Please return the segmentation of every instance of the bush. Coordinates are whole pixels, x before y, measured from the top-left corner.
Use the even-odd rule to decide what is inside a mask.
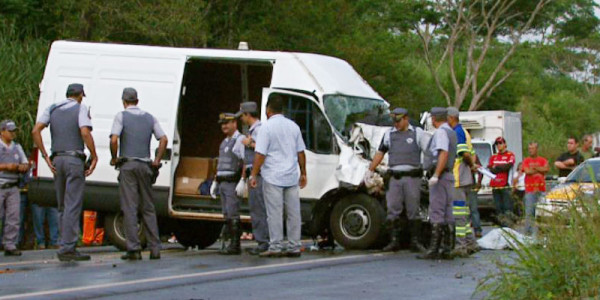
[[[593,195],[579,195],[566,210],[563,214],[556,215],[548,226],[538,234],[539,240],[544,242],[540,245],[522,246],[516,253],[515,258],[497,262],[498,271],[488,276],[485,281],[480,284],[476,292],[484,293],[488,299],[565,299],[596,298],[600,296],[600,207],[598,203],[598,191]]]

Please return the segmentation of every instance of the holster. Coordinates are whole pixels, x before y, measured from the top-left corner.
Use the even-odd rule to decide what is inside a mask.
[[[423,173],[423,170],[421,169],[414,169],[416,170],[406,171],[402,171],[388,170],[389,175],[395,178],[396,179],[400,179],[403,177],[422,177]]]

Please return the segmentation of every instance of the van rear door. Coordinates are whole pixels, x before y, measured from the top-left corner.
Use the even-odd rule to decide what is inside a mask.
[[[274,94],[278,94],[284,97],[287,101],[284,110],[284,115],[295,122],[300,128],[305,145],[307,177],[308,184],[305,188],[300,190],[300,197],[304,199],[320,199],[326,192],[339,187],[335,174],[339,159],[337,142],[330,124],[314,95],[278,89],[264,88],[262,95],[262,114],[261,118],[263,121],[267,120],[266,113],[266,106],[270,95]]]

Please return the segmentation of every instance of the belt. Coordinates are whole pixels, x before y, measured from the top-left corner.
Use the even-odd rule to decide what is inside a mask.
[[[217,175],[216,177],[216,181],[219,182],[237,182],[240,180],[241,176],[240,174],[232,174],[230,175]]]
[[[423,173],[423,170],[421,169],[414,169],[416,170],[404,171],[388,170],[388,173],[396,179],[399,179],[403,177],[422,177]]]
[[[1,185],[0,184],[0,189],[8,189],[13,187],[17,187],[18,186],[18,182],[13,182],[9,183],[5,183]]]
[[[135,161],[147,164],[151,169],[152,171],[152,176],[151,181],[153,185],[156,181],[159,174],[159,170],[162,166],[162,162],[158,167],[154,167],[152,166],[152,162],[153,161],[140,158],[138,158],[118,157],[115,165],[115,169],[120,169],[120,167],[127,162],[131,161]]]
[[[53,161],[54,157],[63,156],[69,156],[78,158],[85,162],[86,158],[86,155],[78,151],[59,151],[57,152],[53,152],[50,157],[51,161],[52,159]]]

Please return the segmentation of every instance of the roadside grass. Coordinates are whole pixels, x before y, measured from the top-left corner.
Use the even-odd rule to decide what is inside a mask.
[[[592,195],[579,194],[563,212],[554,215],[546,226],[540,229],[537,236],[539,243],[532,245],[520,245],[519,249],[515,250],[515,257],[496,261],[497,270],[486,277],[479,285],[475,293],[482,295],[488,299],[583,299],[600,297],[600,206],[598,202],[600,198],[600,191],[597,184],[596,192]]]
[[[37,105],[39,94],[39,85],[41,81],[49,47],[49,42],[37,39],[21,39],[10,27],[0,30],[0,64],[0,119],[11,119],[15,121],[20,130],[17,140],[28,153],[32,148],[32,141],[30,137],[30,133],[36,118]]]

